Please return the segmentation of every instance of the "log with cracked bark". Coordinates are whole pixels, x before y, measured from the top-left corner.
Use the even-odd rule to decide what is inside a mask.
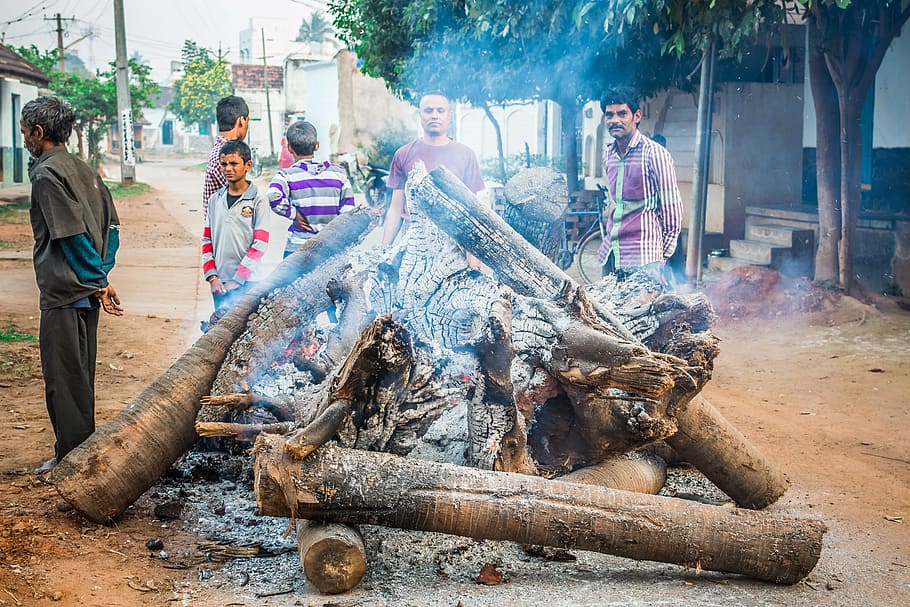
[[[503,189],[505,204],[502,214],[503,219],[530,243],[548,258],[555,261],[563,236],[563,219],[569,206],[569,195],[565,176],[551,167],[534,167],[521,170],[508,181]]]
[[[515,402],[528,421],[528,446],[539,466],[556,475],[601,460],[605,454],[625,452],[680,433],[676,442],[686,453],[685,457],[744,507],[763,507],[777,500],[787,488],[786,478],[711,406],[689,405],[709,378],[717,351],[714,336],[696,333],[708,327],[714,316],[706,299],[696,299],[693,306],[678,297],[658,293],[639,302],[616,287],[624,305],[619,311],[603,302],[598,306],[569,278],[486,207],[444,167],[437,167],[427,175],[415,174],[406,187],[415,207],[443,228],[457,242],[491,268],[500,280],[528,299],[525,317],[531,330],[522,332],[518,320],[513,320],[513,331],[518,340],[527,335],[524,345],[515,344],[522,382],[516,388]],[[649,351],[638,339],[649,339],[656,352]],[[536,372],[543,366],[546,375]]]
[[[673,563],[709,570],[737,573],[772,582],[792,584],[806,576],[818,561],[826,526],[818,521],[700,504],[688,501],[612,490],[601,487],[496,472],[342,448],[326,445],[301,461],[287,455],[282,437],[263,435],[256,440],[254,474],[258,508],[261,515],[301,517],[350,524],[373,524],[530,544],[597,551],[635,559]]]

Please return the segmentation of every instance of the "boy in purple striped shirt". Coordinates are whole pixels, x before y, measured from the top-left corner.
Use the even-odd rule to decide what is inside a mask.
[[[317,234],[330,221],[339,214],[354,209],[353,191],[344,168],[328,162],[316,162],[313,157],[319,146],[316,128],[311,123],[304,121],[297,121],[290,126],[286,134],[289,149],[295,161],[289,168],[278,170],[268,189],[269,204],[274,212],[292,221],[288,229],[288,236],[285,248],[285,257],[297,250],[303,243]]]

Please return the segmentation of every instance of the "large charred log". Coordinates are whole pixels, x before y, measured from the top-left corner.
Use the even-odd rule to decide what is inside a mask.
[[[263,435],[256,442],[255,485],[260,515],[295,516],[352,524],[373,524],[540,545],[597,551],[635,559],[674,563],[709,570],[737,573],[772,582],[792,584],[806,576],[817,563],[826,526],[818,521],[699,504],[692,502],[505,473],[488,472],[470,468],[325,446],[301,461],[288,457],[282,438]]]
[[[211,387],[230,347],[247,326],[247,320],[268,293],[289,283],[349,249],[364,236],[372,219],[366,211],[356,210],[340,217],[293,255],[289,256],[268,278],[258,283],[181,357],[116,416],[65,457],[51,473],[50,480],[63,498],[88,519],[100,523],[109,522],[120,514],[155,482],[196,440],[194,425],[201,398],[211,392]]]

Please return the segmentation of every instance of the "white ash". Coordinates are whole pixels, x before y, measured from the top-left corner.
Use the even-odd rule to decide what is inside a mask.
[[[300,371],[293,363],[289,362],[284,364],[272,366],[252,387],[252,391],[269,397],[275,397],[281,395],[291,395],[302,389],[313,385],[313,377],[309,371]]]

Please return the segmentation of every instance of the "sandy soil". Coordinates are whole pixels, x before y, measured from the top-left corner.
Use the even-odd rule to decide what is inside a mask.
[[[366,527],[370,569],[359,587],[344,596],[321,597],[302,575],[292,542],[282,537],[287,521],[255,517],[245,471],[209,478],[207,463],[189,459],[149,491],[112,526],[97,526],[64,509],[53,489],[28,472],[52,453],[53,438],[46,412],[36,342],[0,342],[0,605],[541,605],[900,605],[910,596],[910,452],[907,429],[910,413],[910,315],[883,298],[870,305],[847,298],[817,298],[813,306],[796,305],[784,284],[740,307],[719,298],[721,353],[705,396],[791,477],[792,487],[771,510],[824,520],[830,528],[819,564],[807,580],[789,587],[582,552],[564,563],[529,556],[514,545]],[[206,291],[200,287],[196,248],[198,187],[202,175],[170,162],[142,164],[139,177],[155,186],[152,193],[120,201],[124,249],[113,278],[128,309],[125,318],[103,318],[99,336],[97,420],[102,425],[165,369],[198,335],[198,323],[211,310]],[[29,225],[0,223],[0,240],[13,244],[0,249],[1,326],[37,332],[37,297],[29,258]],[[224,561],[206,542],[237,543],[259,540],[271,557]],[[474,581],[485,563],[493,563],[506,577],[500,586],[483,586]],[[183,507],[177,521],[156,519],[154,507],[174,501]],[[163,548],[147,549],[151,539],[162,539]]]

